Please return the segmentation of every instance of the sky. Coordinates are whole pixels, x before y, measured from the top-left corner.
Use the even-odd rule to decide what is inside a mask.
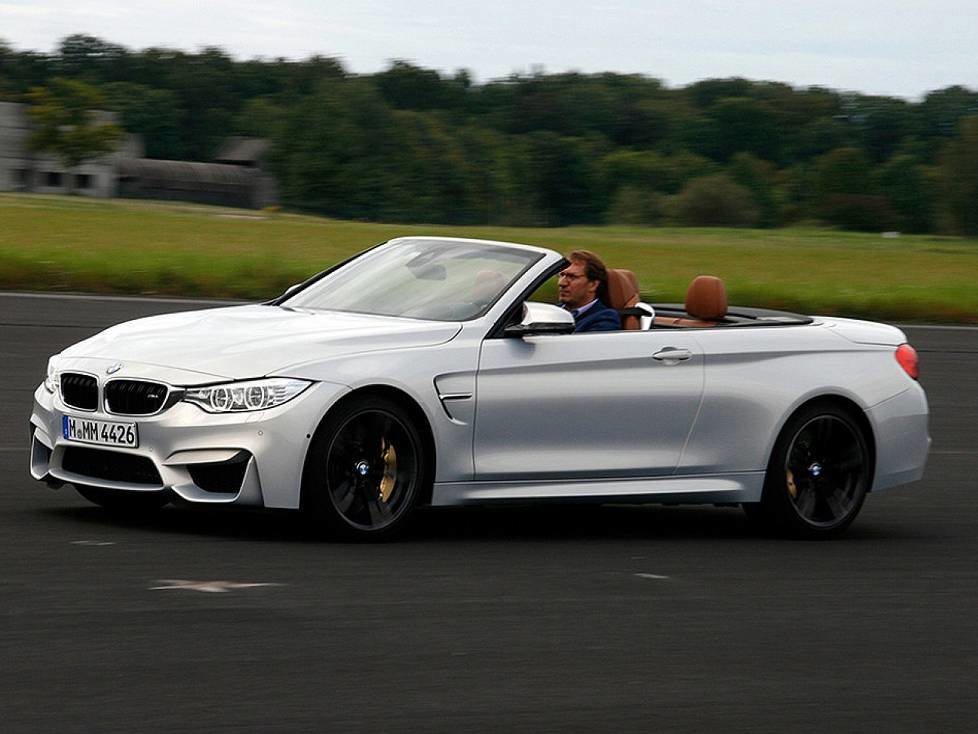
[[[394,58],[450,73],[465,67],[479,83],[541,68],[548,73],[568,71],[640,73],[679,87],[700,79],[735,76],[918,99],[926,92],[956,84],[978,89],[978,3],[974,0],[666,0],[477,0],[438,2],[399,0],[172,0],[165,2],[103,0],[0,0],[0,38],[18,50],[53,51],[62,37],[80,32],[135,49],[158,46],[194,51],[204,46],[219,46],[237,58],[303,58],[315,54],[340,58],[349,72],[370,73],[386,68]]]

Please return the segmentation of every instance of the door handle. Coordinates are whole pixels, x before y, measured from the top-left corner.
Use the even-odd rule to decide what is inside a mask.
[[[690,359],[693,356],[691,351],[687,349],[680,349],[667,347],[653,354],[653,359],[669,364],[673,364]]]

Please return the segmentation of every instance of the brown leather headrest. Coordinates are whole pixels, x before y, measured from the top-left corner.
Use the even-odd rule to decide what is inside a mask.
[[[631,271],[623,269],[607,269],[609,306],[616,309],[623,309],[632,307],[639,302],[640,298],[637,280],[636,276]]]
[[[714,321],[721,320],[727,315],[727,300],[723,281],[717,277],[705,275],[695,277],[690,285],[685,298],[685,309],[687,314],[695,318]]]

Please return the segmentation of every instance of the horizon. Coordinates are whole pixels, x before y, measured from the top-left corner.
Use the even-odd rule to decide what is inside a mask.
[[[272,8],[257,0],[214,0],[201,8],[190,0],[172,0],[165,6],[132,7],[117,0],[81,4],[64,0],[5,0],[0,3],[0,36],[16,51],[52,54],[62,38],[80,33],[135,50],[166,48],[191,53],[217,46],[235,60],[300,61],[315,55],[338,59],[349,74],[377,74],[397,59],[447,75],[464,68],[478,85],[520,74],[604,73],[639,74],[675,89],[707,79],[740,78],[781,83],[797,88],[822,87],[837,91],[918,101],[929,92],[953,86],[978,89],[978,6],[961,0],[866,1],[855,10],[840,0],[797,6],[763,0],[744,0],[733,8],[719,0],[691,0],[681,6],[652,2],[637,7],[625,0],[606,0],[597,4],[571,0],[544,0],[530,8],[505,0],[490,7],[463,0],[446,7],[395,0],[331,0],[328,10],[318,0],[284,0]]]
[[[919,103],[930,94],[951,88],[962,88],[971,92],[978,91],[978,83],[974,87],[958,82],[952,82],[940,87],[924,90],[912,99],[903,95],[871,92],[861,90],[836,87],[823,83],[801,84],[782,79],[745,77],[741,75],[721,75],[704,77],[681,83],[671,83],[659,75],[644,72],[624,71],[608,69],[586,71],[574,68],[555,70],[546,69],[543,64],[534,64],[527,68],[517,69],[503,76],[481,79],[471,68],[459,67],[449,70],[426,66],[409,59],[397,58],[388,59],[380,68],[367,72],[350,70],[348,61],[340,56],[314,52],[302,57],[274,56],[244,56],[218,44],[204,44],[192,49],[171,45],[159,45],[135,47],[106,38],[85,33],[76,33],[60,38],[49,51],[30,48],[19,48],[0,34],[0,47],[5,46],[15,53],[33,53],[48,57],[57,56],[62,42],[72,36],[89,36],[107,44],[121,47],[132,53],[142,53],[149,50],[159,50],[192,55],[203,53],[208,49],[216,49],[237,63],[255,62],[264,63],[302,63],[318,58],[338,62],[346,75],[367,77],[389,70],[397,63],[403,62],[427,71],[435,71],[443,78],[450,78],[454,75],[463,72],[469,75],[472,86],[480,86],[517,79],[528,79],[537,76],[557,76],[566,75],[599,76],[608,74],[623,76],[638,76],[651,81],[658,81],[666,91],[678,91],[708,81],[743,79],[754,84],[786,85],[797,91],[820,89],[843,95],[852,94],[870,97],[885,97],[901,99],[910,103]]]

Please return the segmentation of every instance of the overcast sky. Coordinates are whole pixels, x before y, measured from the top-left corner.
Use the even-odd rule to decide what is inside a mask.
[[[547,73],[569,70],[635,72],[662,79],[672,87],[705,78],[735,76],[919,99],[924,92],[956,84],[978,89],[978,0],[647,0],[455,0],[451,2],[412,2],[405,0],[171,0],[150,3],[125,0],[0,0],[0,38],[19,50],[52,51],[63,36],[81,32],[136,49],[159,45],[193,51],[204,45],[218,45],[239,58],[283,56],[296,59],[316,54],[340,57],[348,70],[364,74],[384,69],[393,58],[448,72],[465,67],[481,82],[542,66]]]

